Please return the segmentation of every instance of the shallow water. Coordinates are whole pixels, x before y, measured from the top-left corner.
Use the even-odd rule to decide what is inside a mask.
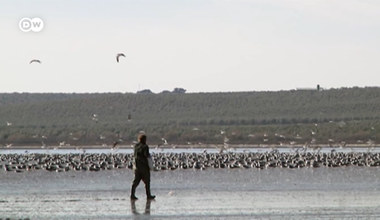
[[[5,218],[56,219],[154,219],[186,217],[188,219],[250,219],[254,218],[269,219],[308,219],[354,218],[373,219],[380,218],[380,179],[378,167],[341,167],[339,168],[267,169],[219,169],[166,171],[152,172],[152,192],[157,195],[157,199],[148,204],[144,195],[143,183],[138,187],[137,195],[140,199],[133,204],[129,199],[130,186],[133,176],[132,170],[125,169],[96,172],[71,171],[58,173],[43,171],[38,171],[19,173],[0,171],[0,217]]]

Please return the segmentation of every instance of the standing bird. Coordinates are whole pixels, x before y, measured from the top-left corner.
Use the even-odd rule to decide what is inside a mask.
[[[116,55],[116,59],[118,63],[119,61],[119,59],[121,56],[126,57],[124,53],[119,53]]]
[[[120,143],[118,141],[114,141],[113,144],[112,149],[111,147],[112,150],[116,148],[116,146]]]
[[[30,61],[29,64],[36,63],[37,63],[41,64],[42,62],[41,61],[37,59],[34,59]]]

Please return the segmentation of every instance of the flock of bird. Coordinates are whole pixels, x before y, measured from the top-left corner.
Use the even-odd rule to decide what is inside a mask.
[[[124,53],[117,53],[116,56],[116,60],[119,64],[120,58],[121,57],[126,57]],[[35,63],[42,64],[42,61],[38,59],[33,59],[28,63],[31,64]]]
[[[257,169],[282,168],[327,167],[358,166],[375,167],[380,166],[380,153],[362,152],[340,153],[337,152],[327,153],[305,152],[301,153],[282,153],[275,151],[260,153],[244,152],[246,153],[236,153],[232,152],[224,153],[209,153],[206,151],[202,153],[152,153],[152,157],[154,162],[153,171],[185,169],[194,169],[198,170],[211,169],[255,168]],[[96,171],[118,169],[133,169],[133,154],[123,154],[119,153],[113,154],[90,154],[86,153],[80,154],[0,154],[0,169],[9,172],[20,172],[38,170],[42,170],[58,172],[77,171]]]
[[[154,161],[154,170],[199,169],[201,170],[209,168],[256,168],[260,169],[277,167],[284,168],[325,167],[356,166],[364,166],[373,167],[380,166],[380,153],[366,152],[353,152],[348,153],[338,152],[331,150],[331,153],[323,153],[308,146],[286,153],[280,153],[277,149],[273,148],[271,152],[259,153],[248,152],[239,153],[230,151],[229,141],[226,131],[221,130],[220,135],[223,140],[223,144],[219,149],[219,153],[209,153],[205,150],[201,153],[152,153],[152,157]],[[124,154],[115,152],[107,154],[89,154],[83,151],[83,153],[55,154],[30,154],[26,152],[25,154],[0,154],[0,170],[20,172],[35,170],[43,170],[59,172],[63,172],[72,170],[79,171],[95,171],[127,168],[132,169],[133,154]],[[118,139],[112,143],[111,151],[116,149],[118,144],[124,141],[118,133]],[[97,114],[92,114],[90,118],[96,122],[100,119]],[[169,146],[168,140],[161,138],[162,144],[159,146]],[[47,137],[42,135],[42,148],[46,147],[44,141]],[[65,146],[66,142],[60,142],[58,146]],[[106,136],[100,135],[100,139],[105,140]],[[12,126],[12,122],[7,122],[7,126]],[[13,145],[10,144],[5,147],[9,148]],[[307,149],[313,149],[313,152],[307,151]],[[268,134],[263,136],[268,139]],[[274,136],[282,136],[278,134]]]

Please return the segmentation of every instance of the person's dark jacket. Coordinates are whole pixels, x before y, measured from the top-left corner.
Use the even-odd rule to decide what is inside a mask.
[[[150,157],[148,145],[138,142],[134,147],[134,151],[135,165],[137,170],[149,170],[148,159],[148,157]]]

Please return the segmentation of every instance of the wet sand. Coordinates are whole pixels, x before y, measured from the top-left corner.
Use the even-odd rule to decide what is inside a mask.
[[[129,200],[130,184],[133,177],[132,171],[128,169],[108,170],[97,172],[76,171],[56,173],[57,172],[38,171],[19,173],[0,171],[0,218],[25,219],[176,219],[238,219],[351,219],[380,219],[380,176],[377,167],[340,167],[336,168],[270,169],[222,169],[161,171],[152,172],[152,192],[158,197],[148,204],[144,194],[143,182],[138,188],[137,195],[140,199],[133,203]]]

